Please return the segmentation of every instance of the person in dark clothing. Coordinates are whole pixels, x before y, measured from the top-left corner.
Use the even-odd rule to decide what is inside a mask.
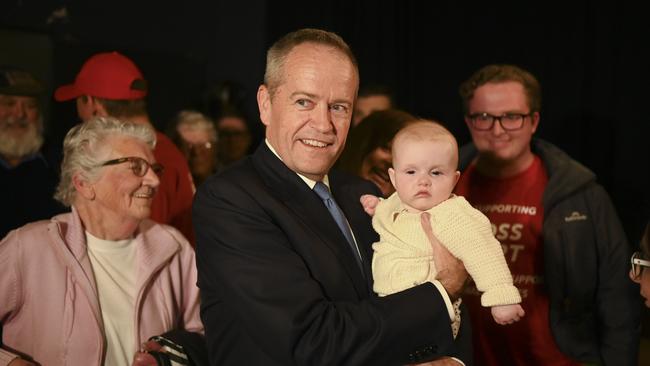
[[[45,91],[44,87],[30,72],[14,67],[0,67],[0,199],[2,210],[2,218],[0,222],[0,238],[4,237],[8,232],[29,222],[49,218],[67,210],[52,197],[58,181],[57,168],[48,161],[41,152],[44,140],[44,123],[39,98]]]
[[[357,63],[347,44],[337,34],[315,29],[303,29],[285,35],[268,50],[264,84],[259,87],[257,97],[261,120],[266,127],[266,138],[254,153],[211,177],[199,188],[193,206],[193,220],[197,235],[197,264],[201,297],[201,316],[205,326],[210,362],[214,365],[399,365],[424,362],[447,356],[442,362],[471,365],[469,329],[462,324],[459,335],[454,341],[450,324],[456,317],[452,303],[467,277],[459,261],[436,261],[438,268],[446,268],[445,275],[396,294],[380,298],[372,292],[370,263],[372,254],[371,244],[378,239],[358,199],[364,193],[380,194],[372,183],[351,175],[330,170],[345,145],[359,80]]]

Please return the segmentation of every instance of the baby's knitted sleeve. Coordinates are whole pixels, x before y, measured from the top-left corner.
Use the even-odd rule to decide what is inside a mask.
[[[475,209],[462,197],[457,196],[442,203],[431,210],[432,224],[436,237],[447,247],[454,256],[462,260],[468,272],[474,280],[479,291],[483,292],[481,299],[482,306],[487,307],[520,303],[521,299],[519,292],[515,287],[500,244],[493,235],[489,219],[479,211]]]

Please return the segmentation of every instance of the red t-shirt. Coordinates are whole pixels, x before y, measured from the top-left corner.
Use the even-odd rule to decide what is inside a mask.
[[[486,215],[491,221],[493,232],[501,244],[514,281],[522,296],[522,306],[526,314],[519,322],[504,326],[497,324],[493,319],[489,307],[482,307],[480,303],[480,294],[472,282],[462,298],[468,307],[472,324],[475,362],[479,365],[541,365],[578,365],[560,352],[551,333],[548,316],[549,310],[548,295],[544,285],[543,239],[542,235],[543,213],[542,196],[548,180],[546,172],[539,157],[535,156],[533,163],[523,173],[507,178],[495,178],[487,177],[479,173],[472,164],[462,173],[454,193],[463,196],[476,208]]]
[[[191,218],[191,207],[194,191],[194,187],[190,171],[187,163],[183,155],[167,136],[157,131],[156,136],[157,141],[154,151],[154,155],[157,162],[163,165],[164,169],[157,192],[152,203],[152,208],[151,219],[157,222],[170,225],[179,230],[188,240],[194,246],[194,236]]]

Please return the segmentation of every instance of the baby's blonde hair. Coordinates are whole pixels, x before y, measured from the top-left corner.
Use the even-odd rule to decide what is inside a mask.
[[[393,159],[395,159],[400,145],[407,143],[410,141],[426,141],[434,143],[448,143],[452,150],[452,158],[454,167],[458,165],[458,147],[457,142],[453,134],[438,122],[431,120],[420,120],[420,121],[407,125],[396,134],[393,141]]]

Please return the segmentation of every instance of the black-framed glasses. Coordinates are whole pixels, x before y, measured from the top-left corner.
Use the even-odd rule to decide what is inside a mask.
[[[633,275],[635,279],[639,277],[643,271],[643,267],[650,267],[650,261],[643,259],[642,260],[642,256],[640,252],[634,252],[631,258],[631,267]]]
[[[468,116],[469,119],[473,128],[480,131],[487,131],[492,129],[495,121],[498,121],[503,129],[507,131],[512,131],[521,129],[526,118],[531,116],[531,114],[515,113],[507,113],[497,116],[487,113],[476,113]]]
[[[161,164],[157,163],[150,164],[147,160],[139,157],[124,157],[107,161],[98,166],[104,166],[121,164],[126,162],[130,162],[130,167],[134,174],[139,177],[143,177],[147,173],[150,167],[158,176],[163,172],[164,168]]]

